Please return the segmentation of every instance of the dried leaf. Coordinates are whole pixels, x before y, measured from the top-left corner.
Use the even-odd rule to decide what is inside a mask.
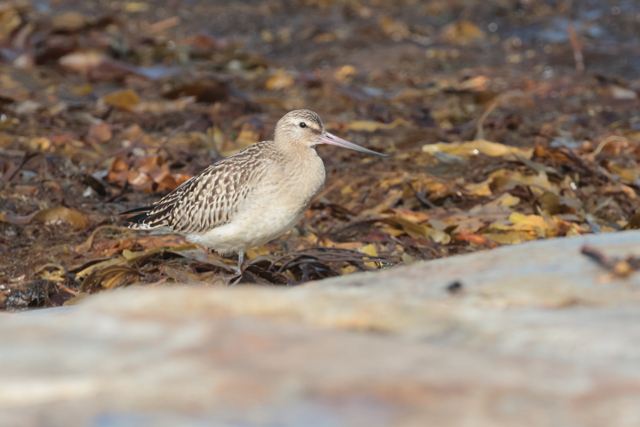
[[[545,221],[543,217],[536,215],[525,215],[518,212],[514,212],[510,215],[509,220],[515,225],[520,225],[534,227],[539,227],[543,229],[551,228],[551,225]]]
[[[356,68],[350,65],[344,65],[334,73],[334,78],[339,81],[343,82],[351,77],[356,74]]]
[[[252,260],[260,256],[269,254],[269,250],[263,245],[250,249],[246,252],[246,256],[251,260]]]
[[[126,89],[113,92],[107,95],[103,99],[106,104],[111,105],[127,110],[132,110],[140,103],[140,99],[138,95],[132,89]]]
[[[105,230],[113,230],[126,234],[124,235],[129,235],[133,232],[130,229],[122,227],[110,225],[103,225],[93,230],[90,235],[84,243],[73,248],[73,252],[82,253],[88,252],[92,248],[95,237],[97,234]]]
[[[563,221],[549,218],[548,220],[538,215],[527,215],[517,212],[512,212],[509,217],[510,224],[503,222],[497,222],[490,225],[489,232],[482,235],[487,238],[503,244],[513,244],[535,239],[540,238],[549,238],[558,236],[561,232],[565,232],[570,229],[570,225]],[[494,231],[500,231],[503,233],[497,233]]]
[[[406,265],[411,265],[415,263],[415,259],[413,257],[406,253],[403,253],[401,259],[402,257],[402,262]]]
[[[165,114],[170,112],[181,111],[185,110],[186,107],[196,102],[196,96],[190,96],[188,97],[180,98],[172,101],[154,102],[141,102],[133,107],[133,111],[140,113],[148,112],[154,114]]]
[[[384,33],[395,41],[399,41],[406,37],[410,36],[410,32],[407,24],[401,21],[397,21],[388,16],[383,16],[379,19],[379,23]]]
[[[79,211],[67,208],[63,206],[59,206],[53,208],[45,209],[37,213],[34,217],[34,219],[44,222],[47,224],[55,224],[61,222],[66,222],[76,229],[83,229],[89,226],[90,221],[86,216]]]
[[[351,186],[350,185],[346,185],[341,189],[340,194],[344,196],[344,195],[348,195],[354,192]]]
[[[126,129],[122,136],[121,136],[123,141],[128,141],[131,143],[140,143],[144,145],[155,145],[155,144],[151,137],[145,132],[141,129],[139,125],[135,124]]]
[[[29,99],[30,95],[30,91],[21,84],[16,80],[11,77],[8,73],[0,74],[0,96],[16,102],[23,102]]]
[[[490,79],[485,76],[475,76],[477,77],[470,78],[456,84],[454,87],[457,90],[462,91],[485,92],[489,90]]]
[[[347,265],[341,268],[340,271],[342,275],[350,274],[355,272],[359,270],[358,269],[355,265],[349,264],[347,264]],[[367,265],[373,264],[374,269],[375,267],[375,263],[364,263]]]
[[[515,206],[520,203],[521,199],[518,197],[513,196],[508,193],[506,193],[497,200],[499,205],[507,207],[511,207]]]
[[[479,183],[470,183],[465,186],[465,192],[466,194],[478,197],[484,197],[492,195],[492,190],[491,192],[490,186],[491,180],[486,180]]]
[[[87,137],[87,141],[91,143],[98,144],[106,143],[111,140],[112,136],[111,125],[105,122],[100,123],[92,125],[89,130]]]
[[[398,216],[393,217],[388,219],[388,220],[401,226],[404,231],[410,236],[417,239],[422,238],[428,239],[438,243],[445,244],[450,243],[451,239],[450,235],[440,230],[420,224],[414,222]]]
[[[379,226],[379,231],[383,233],[396,237],[400,236],[406,233],[404,230],[395,228],[388,224],[383,224]]]
[[[606,168],[613,174],[620,178],[624,182],[629,184],[633,184],[637,182],[640,177],[640,168],[625,168],[616,164],[612,162],[607,162]]]
[[[517,205],[522,200],[518,197],[515,197],[508,193],[505,193],[496,199],[486,204],[485,206],[506,207],[512,207]]]
[[[423,145],[422,151],[433,155],[437,152],[440,151],[455,155],[462,157],[468,157],[477,155],[481,153],[493,157],[509,157],[515,159],[520,155],[527,159],[531,158],[533,153],[533,149],[526,149],[509,146],[484,140],[477,140],[475,141],[465,142],[443,143],[431,144]]]
[[[59,59],[59,63],[65,68],[71,71],[83,74],[88,74],[95,69],[108,60],[108,58],[102,54],[94,51],[90,51],[86,52],[76,52],[65,55]]]
[[[259,129],[255,124],[251,123],[244,123],[238,136],[235,142],[238,149],[242,149],[254,143],[259,142],[260,138],[260,133]]]
[[[75,12],[66,12],[59,15],[54,15],[52,21],[54,28],[65,31],[74,32],[79,30],[84,27],[87,23],[86,19],[81,13]]]
[[[175,100],[190,98],[195,97],[196,102],[211,103],[224,102],[228,100],[230,95],[230,88],[227,83],[215,80],[209,80],[205,81],[199,81],[192,83],[181,84],[164,93],[163,96],[168,99]]]
[[[126,259],[121,256],[116,256],[97,263],[92,264],[87,267],[76,273],[76,278],[81,279],[85,278],[97,271],[103,269],[113,266],[126,264]]]
[[[114,265],[99,269],[96,269],[83,280],[80,288],[80,292],[95,292],[101,287],[105,289],[111,289],[126,284],[131,278],[140,275],[137,271],[129,267],[121,265]]]
[[[456,44],[465,45],[484,40],[486,37],[486,33],[473,23],[468,21],[457,21],[448,25],[441,30],[440,37],[444,42]]]
[[[492,248],[497,246],[495,241],[491,240],[487,240],[486,235],[484,236],[468,232],[462,228],[458,234],[457,233],[456,240],[459,241],[466,241],[475,244]]]
[[[362,248],[361,247],[361,252],[365,254],[370,255],[374,257],[378,257],[378,253],[374,245],[370,244],[366,246]],[[377,268],[377,264],[374,262],[365,262],[365,266],[366,265],[372,268]]]
[[[484,237],[497,243],[504,244],[518,244],[526,241],[535,240],[536,236],[530,233],[521,231],[510,231],[503,233],[486,233],[482,235]]]
[[[347,123],[343,126],[339,126],[344,129],[353,131],[374,132],[378,130],[394,129],[399,126],[406,126],[410,124],[402,119],[397,119],[391,123],[383,123],[371,121],[354,121]],[[327,128],[336,128],[336,126],[329,124]]]
[[[407,209],[395,208],[396,209],[387,208],[379,212],[382,214],[393,213],[396,217],[400,217],[409,221],[420,223],[428,221],[430,218],[430,214],[420,211],[415,211]]]
[[[149,8],[149,4],[145,2],[131,2],[127,1],[124,5],[124,10],[128,13],[146,12]]]
[[[22,20],[19,11],[15,8],[8,8],[10,9],[3,10],[0,14],[0,42],[7,38],[22,24]]]
[[[538,197],[538,202],[541,208],[549,214],[554,215],[560,213],[561,209],[560,197],[556,194],[550,191],[547,191]]]
[[[537,174],[525,174],[518,171],[514,171],[503,169],[491,173],[490,177],[492,181],[492,186],[500,190],[506,190],[512,188],[517,185],[529,186],[534,193],[540,195],[547,191],[553,191],[554,187],[550,182],[546,173],[544,171]]]
[[[189,46],[198,50],[201,52],[210,52],[219,47],[224,47],[225,43],[226,44],[224,40],[219,40],[207,34],[203,33],[200,33],[187,37],[177,42],[177,45],[185,46]],[[147,3],[141,3],[146,5],[148,7]]]
[[[167,165],[159,155],[153,156],[146,156],[138,158],[132,167],[121,159],[115,158],[107,175],[107,179],[111,182],[123,186],[127,182],[135,188],[147,192],[173,190],[191,178],[191,175],[175,173],[171,173]]]
[[[281,70],[269,77],[265,84],[265,89],[270,90],[276,90],[285,89],[293,85],[294,81],[293,77],[288,75],[282,70]]]

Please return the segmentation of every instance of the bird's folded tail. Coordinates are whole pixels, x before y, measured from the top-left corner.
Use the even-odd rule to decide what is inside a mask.
[[[148,206],[132,209],[119,214],[122,215],[137,214],[126,219],[129,223],[129,228],[136,229],[154,229],[168,226],[167,215],[163,210],[159,210],[157,206]]]

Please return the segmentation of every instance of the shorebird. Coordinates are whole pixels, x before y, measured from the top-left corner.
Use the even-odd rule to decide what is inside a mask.
[[[224,254],[238,253],[237,274],[241,275],[245,251],[268,242],[284,234],[295,226],[322,188],[325,181],[325,167],[315,148],[320,144],[328,144],[382,157],[388,156],[362,147],[338,137],[326,131],[319,116],[310,110],[295,110],[284,115],[277,123],[273,141],[258,142],[235,154],[210,166],[152,205],[127,211],[122,214],[136,214],[128,219],[130,228],[171,232],[185,236],[191,242],[203,245]]]

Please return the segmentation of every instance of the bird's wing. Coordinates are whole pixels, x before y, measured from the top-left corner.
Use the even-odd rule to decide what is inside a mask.
[[[264,173],[269,162],[262,151],[269,151],[267,147],[254,144],[241,152],[209,167],[201,173],[187,181],[157,202],[148,207],[135,209],[124,213],[138,213],[127,220],[132,223],[129,227],[140,229],[166,229],[182,233],[202,233],[225,224],[232,220],[240,205],[248,196]]]

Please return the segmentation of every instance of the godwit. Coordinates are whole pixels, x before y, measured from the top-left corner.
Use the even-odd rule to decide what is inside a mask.
[[[382,157],[388,156],[359,146],[327,132],[317,114],[308,110],[294,110],[282,117],[276,125],[274,140],[259,142],[229,157],[210,166],[152,205],[127,211],[122,214],[137,214],[128,219],[131,228],[163,231],[181,234],[191,241],[213,249],[223,254],[238,253],[239,257],[236,271],[241,275],[245,251],[281,236],[295,226],[320,191],[325,181],[325,167],[315,149],[318,144],[334,145]]]

